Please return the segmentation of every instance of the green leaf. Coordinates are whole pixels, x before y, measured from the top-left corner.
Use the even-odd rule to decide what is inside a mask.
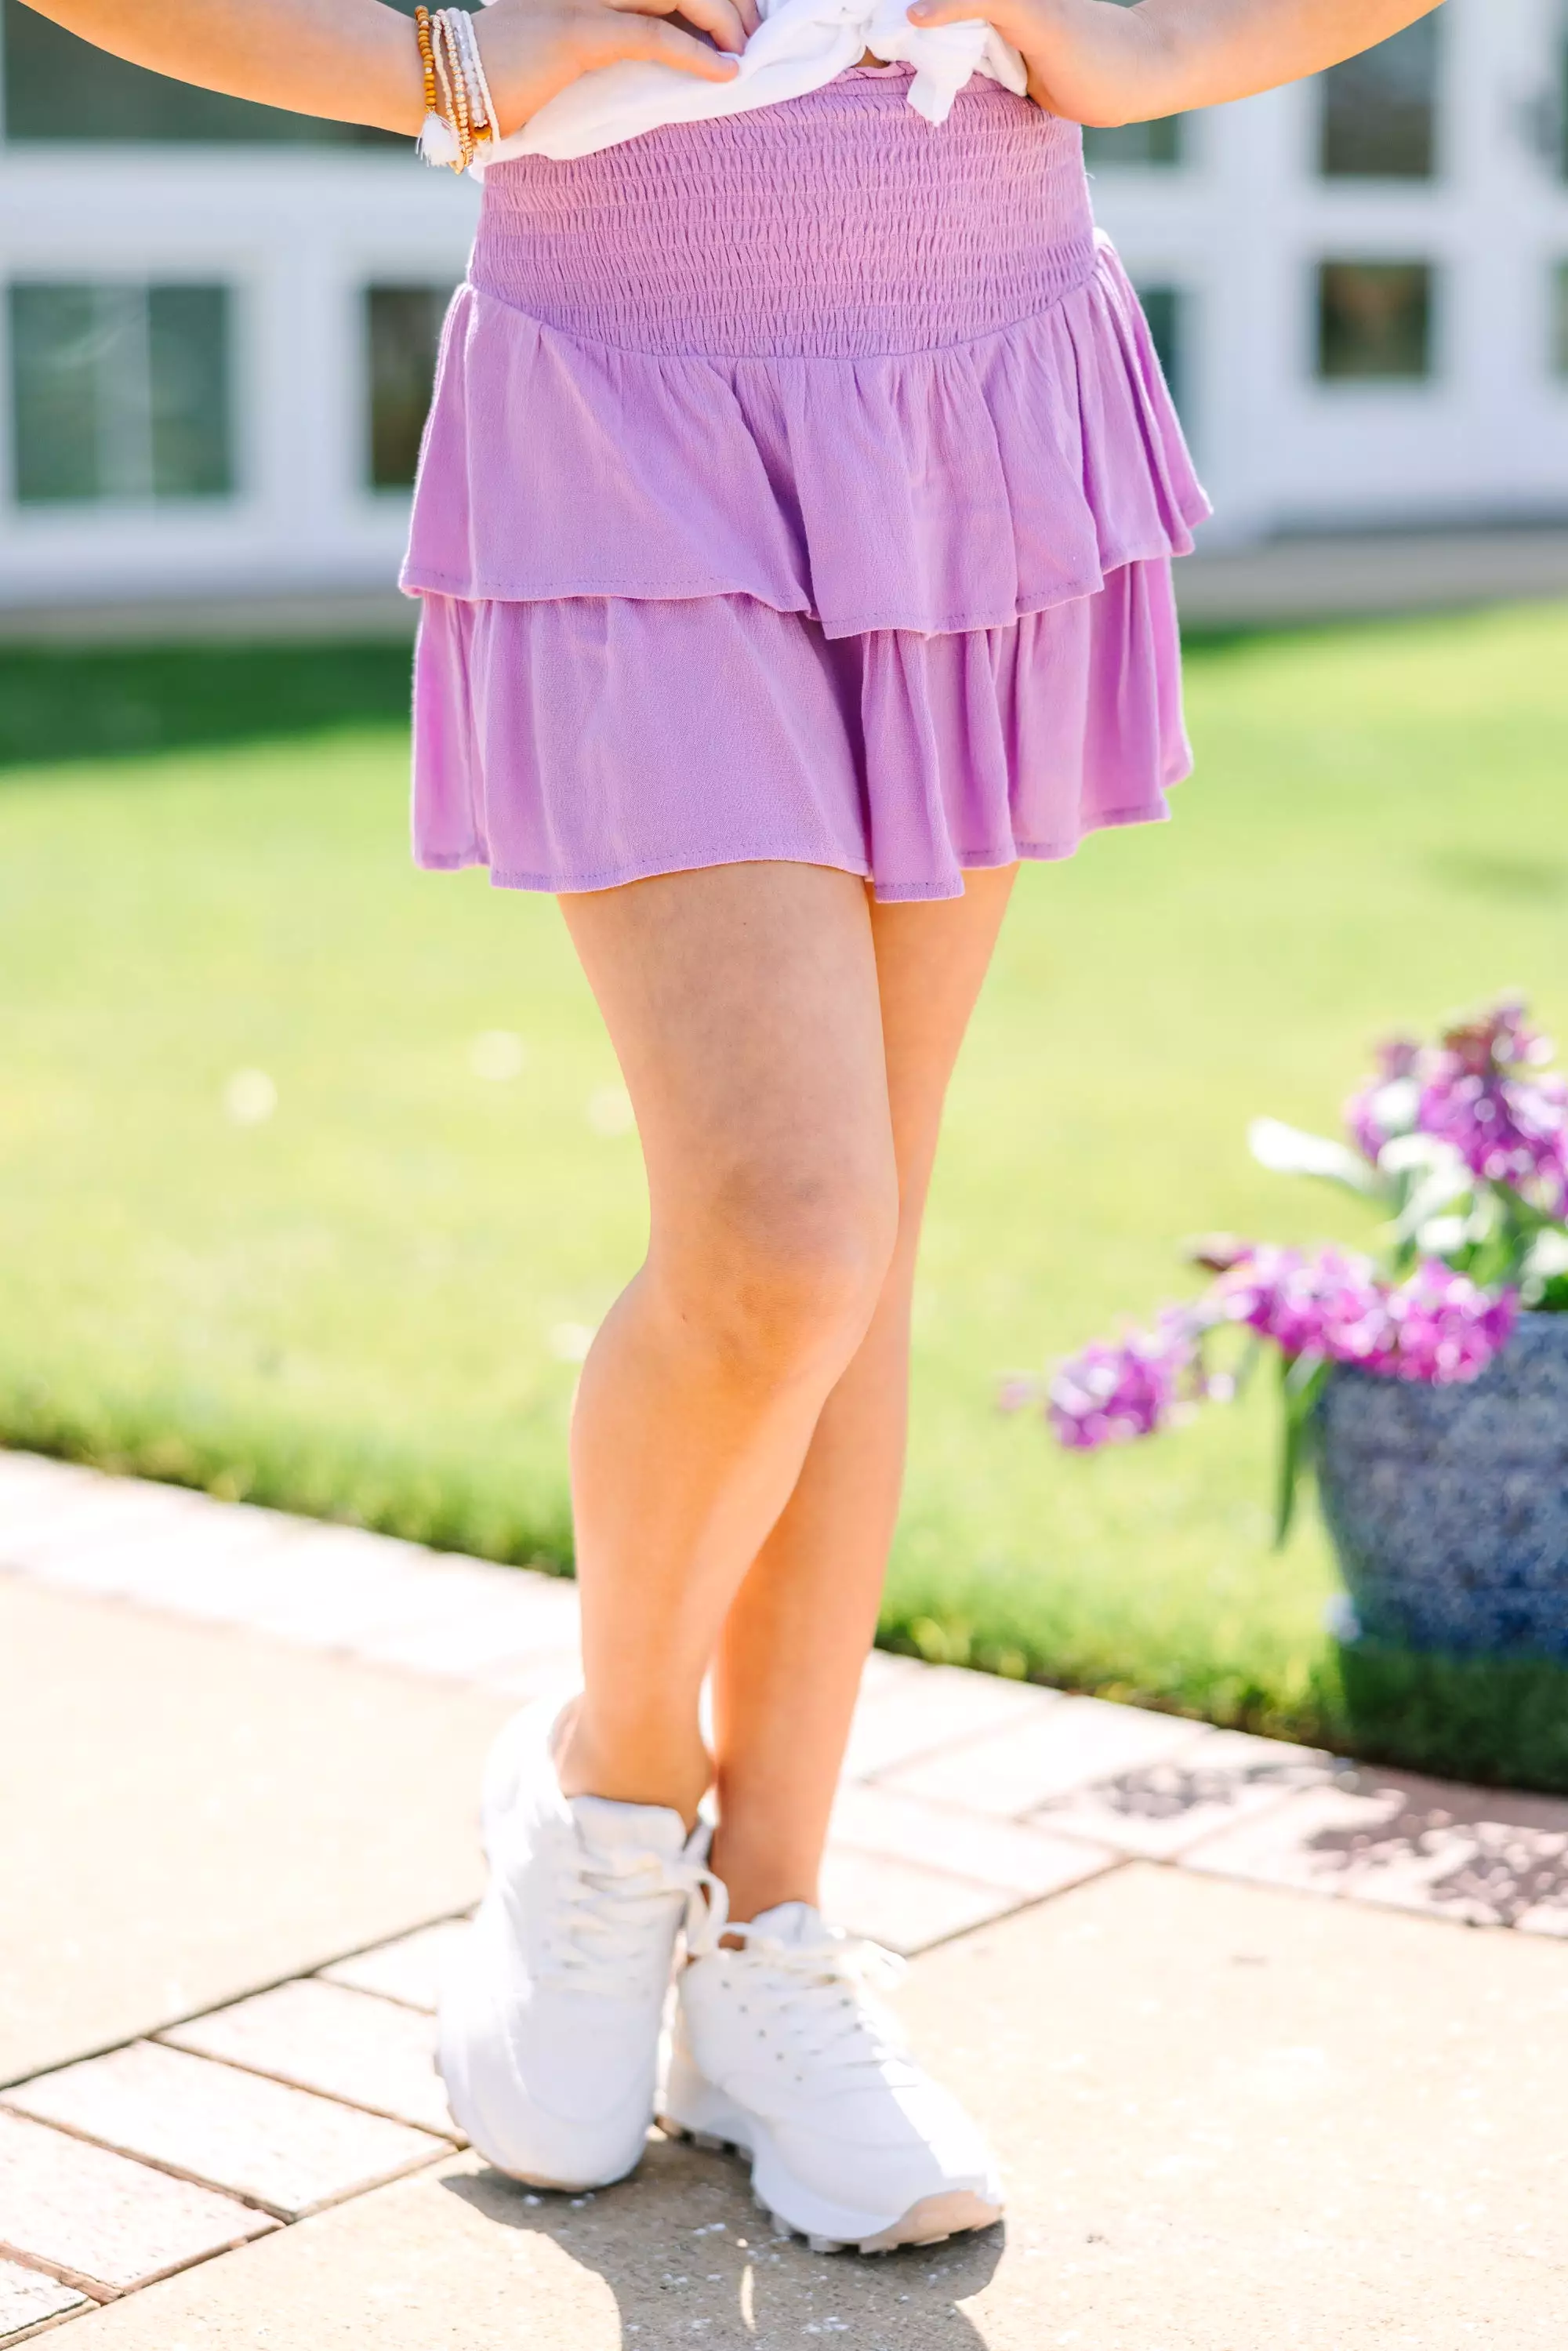
[[[1283,1549],[1293,1525],[1301,1481],[1312,1460],[1315,1439],[1314,1409],[1331,1368],[1324,1357],[1310,1353],[1281,1360],[1281,1437],[1276,1499],[1275,1549]]]
[[[1511,1186],[1500,1183],[1493,1186],[1510,1217],[1521,1230],[1531,1235],[1564,1229],[1561,1216],[1535,1207]]]

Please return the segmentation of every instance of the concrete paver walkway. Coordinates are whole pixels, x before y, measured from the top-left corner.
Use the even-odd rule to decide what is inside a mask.
[[[355,1669],[326,1656],[0,1578],[0,2081],[117,2043],[470,1904],[484,1884],[474,1823],[474,1792],[485,1749],[512,1701],[434,1681]]]
[[[884,1657],[872,1660],[836,1821],[830,1896],[840,1917],[915,1955],[904,2005],[926,2055],[986,2118],[1010,2177],[1006,2230],[876,2263],[817,2257],[771,2233],[734,2161],[654,2141],[634,2181],[591,2199],[530,2198],[463,2150],[428,2060],[441,1956],[480,1882],[472,1817],[478,1756],[513,1704],[570,1670],[576,1596],[569,1585],[3,1453],[0,1458],[0,2345],[67,2324],[89,2345],[297,2351],[370,2341],[381,2351],[793,2344],[837,2334],[860,2347],[1080,2345],[1089,2351],[1560,2345],[1568,2302],[1568,1804],[1426,1784],[1162,1717]]]

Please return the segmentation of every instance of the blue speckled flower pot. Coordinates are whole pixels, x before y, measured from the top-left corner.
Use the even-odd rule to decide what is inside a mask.
[[[1508,1347],[1472,1384],[1441,1387],[1407,1384],[1345,1367],[1333,1373],[1317,1409],[1319,1493],[1362,1635],[1409,1649],[1472,1656],[1548,1657],[1568,1662],[1568,1314],[1522,1314]]]

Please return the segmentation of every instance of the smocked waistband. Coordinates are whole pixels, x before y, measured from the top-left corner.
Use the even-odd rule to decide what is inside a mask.
[[[1043,310],[1092,274],[1095,242],[1078,131],[989,81],[970,82],[943,125],[932,126],[906,105],[906,68],[859,69],[800,99],[713,121],[668,127],[570,162],[524,157],[490,167],[470,277],[479,288],[559,330],[598,343],[653,354],[727,357],[808,355],[859,357],[935,349],[977,339]]]

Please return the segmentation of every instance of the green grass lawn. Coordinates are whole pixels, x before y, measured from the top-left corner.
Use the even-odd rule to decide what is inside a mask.
[[[617,1123],[617,1071],[552,904],[408,867],[401,655],[267,653],[0,662],[0,1430],[8,1439],[521,1562],[570,1562],[563,1437],[573,1378],[570,1328],[592,1326],[640,1258],[644,1219],[636,1139]],[[1364,1233],[1355,1205],[1256,1171],[1243,1143],[1253,1113],[1329,1124],[1379,1033],[1516,984],[1551,1024],[1568,1020],[1568,607],[1195,647],[1189,704],[1200,763],[1170,827],[1103,837],[1070,865],[1027,870],[952,1101],[918,1293],[914,1447],[883,1637],[936,1655],[1455,1770],[1568,1787],[1568,1676],[1339,1657],[1322,1624],[1333,1571],[1311,1510],[1282,1557],[1269,1549],[1272,1402],[1266,1391],[1150,1447],[1087,1459],[1061,1456],[1037,1422],[997,1414],[996,1384],[1183,1290],[1181,1237],[1218,1226],[1287,1239]],[[239,1070],[265,1071],[277,1090],[271,1118],[236,1124],[225,1089]],[[515,1030],[527,1052],[513,1078],[476,1074],[473,1040]],[[28,765],[45,745],[95,756]]]

